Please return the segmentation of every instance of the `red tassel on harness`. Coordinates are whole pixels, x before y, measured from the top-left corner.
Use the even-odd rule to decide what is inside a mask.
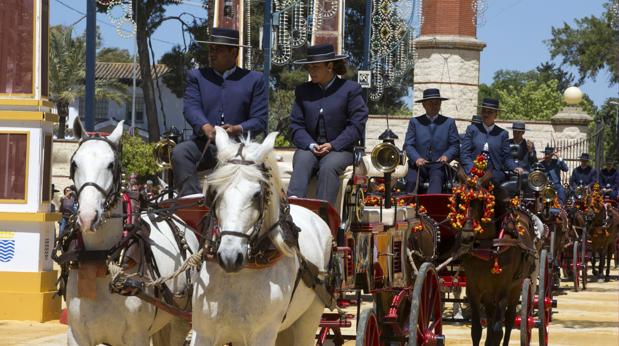
[[[499,266],[498,258],[495,258],[494,264],[491,270],[491,273],[494,274],[500,274],[502,271],[502,269],[500,265]]]

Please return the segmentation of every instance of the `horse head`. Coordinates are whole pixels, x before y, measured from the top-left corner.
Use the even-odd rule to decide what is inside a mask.
[[[92,136],[87,136],[80,122],[77,118],[73,128],[77,136],[81,138],[79,146],[72,156],[70,163],[70,177],[73,181],[77,192],[78,207],[77,212],[77,224],[83,233],[89,233],[96,232],[104,219],[104,214],[110,211],[119,197],[121,182],[120,141],[123,130],[123,121],[119,122],[113,132],[108,137]]]
[[[279,225],[280,203],[283,196],[278,168],[272,153],[277,132],[270,133],[261,144],[253,142],[249,139],[242,139],[240,143],[231,140],[224,129],[216,127],[216,142],[219,163],[217,167],[207,178],[207,190],[211,200],[211,204],[220,232],[220,237],[217,249],[217,259],[220,266],[227,272],[237,272],[245,266],[256,247],[268,237],[275,247],[284,254],[290,256],[294,254],[293,250],[285,244]]]
[[[450,201],[450,212],[449,216],[452,221],[452,226],[461,230],[461,235],[463,242],[469,243],[477,239],[490,238],[494,236],[494,216],[495,198],[492,191],[493,187],[490,182],[492,175],[490,170],[485,171],[481,177],[473,176],[467,176],[461,168],[457,175],[461,185],[453,189],[453,194]],[[488,233],[484,230],[490,230]]]

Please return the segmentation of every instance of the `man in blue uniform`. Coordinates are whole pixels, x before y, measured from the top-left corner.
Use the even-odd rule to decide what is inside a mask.
[[[530,171],[531,165],[537,162],[536,152],[534,144],[531,141],[524,139],[525,127],[525,122],[515,122],[512,124],[513,138],[509,140],[510,145],[510,149],[516,165],[526,171]]]
[[[209,42],[197,41],[209,45],[209,67],[187,71],[184,100],[184,116],[194,131],[194,137],[190,140],[181,143],[174,148],[172,159],[174,170],[174,182],[180,196],[200,193],[202,189],[198,182],[197,171],[213,168],[216,163],[215,130],[214,126],[222,126],[232,138],[248,134],[255,135],[265,131],[267,127],[268,117],[267,89],[261,73],[240,68],[236,66],[239,48],[239,34],[237,30],[213,28]]]
[[[570,188],[575,189],[578,185],[582,185],[591,186],[597,181],[597,171],[589,165],[590,158],[588,153],[582,153],[580,159],[581,165],[573,170],[572,174],[569,180]]]
[[[460,140],[454,119],[439,114],[442,101],[448,99],[441,97],[439,89],[426,89],[423,93],[423,98],[414,102],[421,103],[427,114],[411,118],[409,122],[404,144],[404,148],[409,160],[409,168],[406,178],[406,192],[415,192],[418,175],[420,180],[429,182],[427,193],[441,193],[445,177],[444,168],[436,162],[445,164],[458,157],[459,145]]]
[[[561,171],[567,172],[569,169],[565,161],[555,153],[554,147],[547,146],[544,151],[544,157],[541,163],[542,163],[545,169],[550,183],[553,188],[557,191],[557,196],[562,205],[565,201],[566,197],[565,191],[561,183]]]
[[[483,151],[487,151],[489,155],[488,169],[492,171],[492,180],[496,187],[506,179],[504,171],[514,171],[519,174],[523,173],[522,168],[517,167],[511,156],[509,144],[509,136],[507,131],[494,124],[500,110],[499,105],[499,100],[487,98],[482,101],[481,110],[482,123],[478,123],[472,124],[467,127],[461,148],[461,163],[467,175],[473,167],[475,158]]]
[[[605,168],[602,169],[599,176],[600,184],[602,188],[607,188],[611,189],[610,196],[614,200],[617,196],[617,187],[616,183],[617,177],[617,172],[614,166],[614,162],[610,160],[606,160],[605,164]]]

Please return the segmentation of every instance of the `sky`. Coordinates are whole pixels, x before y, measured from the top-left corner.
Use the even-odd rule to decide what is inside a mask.
[[[534,68],[543,62],[550,61],[549,51],[544,41],[551,38],[551,28],[561,26],[566,22],[573,25],[575,18],[593,15],[600,16],[603,12],[603,0],[487,0],[487,9],[485,16],[485,22],[478,30],[478,38],[487,44],[481,55],[480,82],[488,84],[492,82],[493,75],[497,70],[508,69],[526,71]],[[80,33],[85,30],[85,20],[80,12],[85,13],[86,9],[85,0],[50,0],[51,11],[50,24],[74,25],[75,32]],[[183,34],[180,24],[172,20],[163,24],[153,35],[153,49],[157,58],[171,49],[175,44],[183,44]],[[608,83],[610,75],[607,70],[597,76],[597,81],[588,80],[580,87],[599,107],[608,97],[618,97],[619,86],[610,87]],[[103,46],[124,48],[132,52],[134,48],[133,40],[121,37],[117,34],[107,14],[97,13],[98,24],[102,30]],[[186,0],[186,4],[168,7],[169,15],[177,15],[183,12],[188,12],[197,17],[206,18],[206,10],[196,5],[201,3],[201,0]],[[189,39],[186,33],[185,40]]]

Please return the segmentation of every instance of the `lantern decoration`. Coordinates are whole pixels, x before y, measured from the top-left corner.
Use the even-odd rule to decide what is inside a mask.
[[[494,264],[492,268],[491,269],[491,273],[497,275],[501,273],[502,271],[502,269],[499,263],[498,258],[499,257],[495,257],[494,262]]]

